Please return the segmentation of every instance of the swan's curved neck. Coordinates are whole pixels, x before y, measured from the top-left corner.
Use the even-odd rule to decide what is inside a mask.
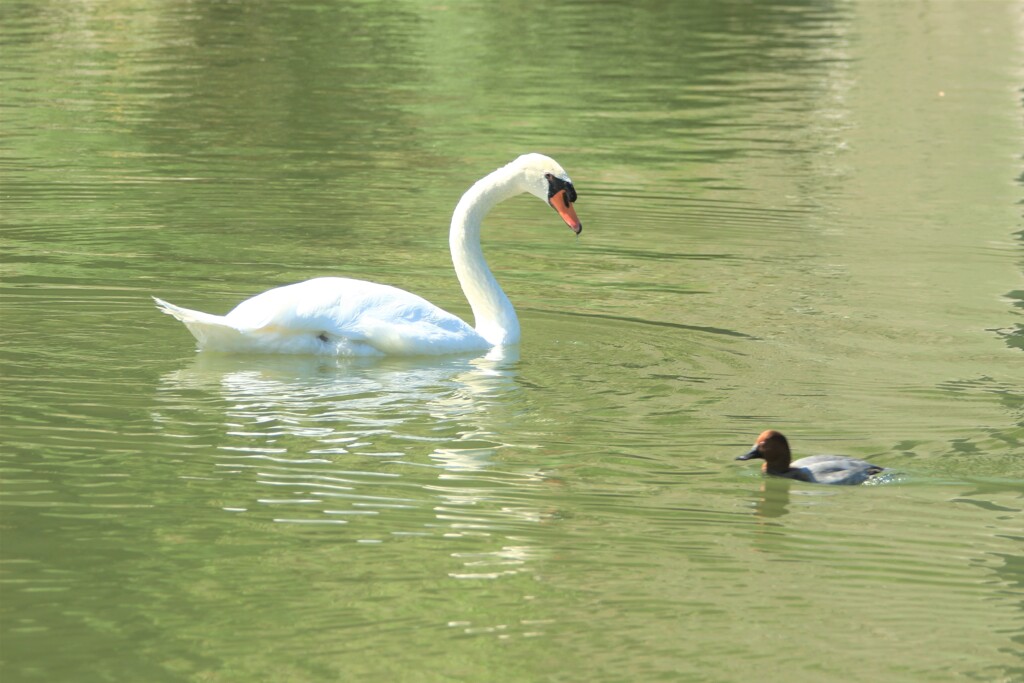
[[[453,263],[457,276],[474,315],[476,331],[493,345],[511,344],[519,342],[520,328],[514,308],[490,270],[484,258],[480,243],[480,229],[483,218],[493,206],[524,191],[518,180],[519,173],[507,166],[495,171],[475,183],[462,197],[457,205],[452,218],[449,240]]]

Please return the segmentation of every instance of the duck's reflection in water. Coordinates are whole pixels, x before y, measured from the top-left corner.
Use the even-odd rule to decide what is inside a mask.
[[[534,451],[535,443],[510,443],[505,435],[516,433],[516,421],[529,419],[529,403],[517,380],[518,352],[504,348],[476,358],[364,359],[265,356],[235,357],[200,353],[190,365],[162,377],[154,417],[168,434],[204,444],[203,451],[216,453],[216,474],[239,476],[258,485],[237,487],[226,509],[257,514],[269,510],[274,522],[341,525],[358,540],[378,542],[402,536],[486,536],[537,523],[549,517],[535,501],[545,479],[536,467],[496,460],[501,451]],[[535,553],[518,535],[515,544],[465,556],[466,576],[513,571]]]
[[[792,480],[776,477],[765,477],[760,485],[759,494],[754,504],[755,513],[758,517],[768,519],[781,517],[789,514],[788,506],[790,502],[790,492],[792,485]]]

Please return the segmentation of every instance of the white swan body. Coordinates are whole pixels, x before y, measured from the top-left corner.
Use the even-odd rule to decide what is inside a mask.
[[[272,289],[242,302],[224,317],[179,307],[154,297],[159,309],[183,322],[196,339],[201,351],[310,354],[341,356],[402,355],[427,355],[484,351],[493,347],[518,343],[521,331],[514,309],[488,267],[480,245],[480,225],[487,212],[497,203],[527,191],[550,204],[577,235],[583,229],[572,205],[577,195],[568,174],[553,160],[540,154],[526,154],[475,183],[460,199],[452,219],[449,240],[454,268],[475,316],[475,327],[416,295],[391,286],[347,278],[323,277]]]

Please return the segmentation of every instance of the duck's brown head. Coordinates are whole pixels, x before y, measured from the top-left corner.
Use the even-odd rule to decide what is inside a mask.
[[[787,439],[783,434],[775,430],[766,430],[760,434],[751,450],[745,454],[738,456],[736,460],[746,460],[761,458],[766,460],[761,469],[767,473],[786,473],[790,470],[791,452]]]

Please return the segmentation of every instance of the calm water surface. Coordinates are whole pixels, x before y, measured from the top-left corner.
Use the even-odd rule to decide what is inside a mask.
[[[5,681],[745,681],[778,671],[791,681],[1024,681],[1024,396],[1019,159],[1024,25],[1017,2],[866,2],[510,3],[450,2],[51,3],[10,1],[0,4],[3,454],[0,673]],[[468,317],[448,260],[446,230],[456,199],[476,178],[528,150],[554,155],[574,176],[585,233],[576,240],[549,209],[526,197],[501,206],[485,225],[485,251],[522,318],[523,345],[492,356],[369,362],[199,355],[185,329],[153,308],[149,295],[217,313],[270,286],[333,273],[397,284]],[[786,431],[798,453],[845,452],[895,469],[883,485],[846,489],[761,479],[754,465],[732,461],[768,426]]]

